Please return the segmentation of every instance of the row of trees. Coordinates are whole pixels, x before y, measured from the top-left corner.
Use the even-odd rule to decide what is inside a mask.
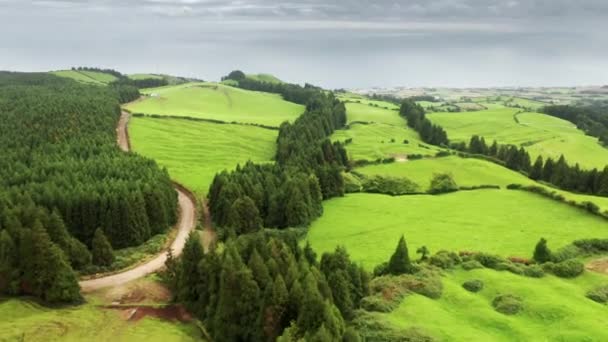
[[[423,108],[410,99],[407,99],[402,101],[399,113],[402,117],[406,118],[408,126],[412,128],[418,132],[422,140],[427,143],[439,146],[449,146],[449,140],[446,131],[441,126],[433,124],[429,119],[425,117],[425,112]]]
[[[155,162],[134,154],[121,153],[116,146],[115,128],[120,115],[118,95],[113,88],[82,85],[70,80],[47,74],[0,73],[0,223],[0,231],[4,238],[0,250],[13,252],[1,252],[0,293],[31,293],[49,301],[66,301],[79,299],[78,286],[72,269],[84,270],[93,262],[104,267],[112,258],[108,250],[141,244],[153,235],[164,231],[176,221],[177,195],[173,188],[166,170],[159,169]],[[40,253],[40,262],[27,263],[29,253]],[[28,274],[44,274],[48,282],[42,284]],[[31,251],[31,239],[35,239],[39,250]],[[101,245],[106,252],[100,252]]]
[[[369,276],[363,269],[352,262],[344,249],[339,247],[334,253],[324,253],[319,264],[314,253],[308,245],[303,249],[299,247],[295,236],[286,233],[273,237],[265,232],[241,236],[228,242],[222,252],[213,250],[204,255],[197,232],[190,235],[179,261],[169,257],[165,277],[177,299],[204,323],[213,339],[219,341],[295,341],[302,338],[308,341],[324,341],[357,340],[357,333],[345,327],[345,320],[350,319],[360,304],[361,299],[369,293]]]
[[[488,156],[503,162],[505,166],[513,170],[522,172],[532,179],[538,181],[542,181],[553,184],[557,187],[565,190],[601,196],[608,196],[608,166],[601,170],[595,168],[591,170],[583,170],[578,164],[570,165],[562,154],[557,160],[549,157],[545,159],[539,155],[532,164],[528,152],[522,147],[517,147],[513,145],[498,145],[495,140],[489,147],[484,138],[477,136],[473,136],[470,141],[468,146],[462,142],[451,146],[462,151]]]
[[[340,143],[332,143],[328,138],[334,130],[343,126],[346,121],[346,114],[344,105],[330,94],[315,90],[314,96],[309,99],[305,112],[293,123],[284,122],[280,127],[277,142],[276,165],[257,165],[249,163],[231,172],[225,171],[216,175],[212,183],[208,194],[211,213],[216,225],[234,229],[236,233],[245,233],[255,231],[263,226],[280,228],[306,225],[322,214],[321,200],[344,194],[344,183],[340,172],[349,165],[346,151]]]

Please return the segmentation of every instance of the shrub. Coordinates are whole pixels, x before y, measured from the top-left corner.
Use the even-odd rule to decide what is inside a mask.
[[[504,259],[498,256],[485,253],[479,253],[475,255],[474,256],[474,260],[476,260],[481,263],[484,267],[495,269],[499,263],[504,262]]]
[[[373,193],[378,193],[392,195],[399,195],[419,193],[419,186],[415,183],[407,178],[403,177],[399,178],[395,177],[388,177],[376,175],[365,179],[362,182],[362,188],[364,192]]]
[[[573,278],[578,276],[584,272],[584,264],[579,261],[574,259],[570,259],[559,263],[555,263],[551,269],[554,274],[559,277],[566,278]]]
[[[344,182],[345,192],[348,193],[352,193],[361,192],[362,188],[363,188],[361,182],[358,177],[354,174],[350,172],[348,173],[344,173],[342,174]]]
[[[458,187],[451,174],[443,173],[439,174],[435,174],[432,179],[430,184],[429,193],[433,194],[437,194],[453,192],[458,190]]]
[[[523,269],[523,275],[527,277],[536,278],[540,278],[544,277],[545,274],[542,268],[538,265],[531,265],[524,268]]]
[[[578,257],[582,253],[581,249],[573,244],[571,244],[564,247],[553,253],[552,261],[556,262],[560,262]]]
[[[409,144],[409,140],[408,139],[404,139],[403,142],[403,144]]]
[[[520,297],[514,295],[508,294],[504,294],[496,297],[493,299],[492,304],[496,311],[506,315],[512,315],[516,314],[522,310],[523,306],[522,301]]]
[[[375,277],[377,277],[388,274],[388,262],[383,262],[375,267],[373,271],[374,278]]]
[[[454,252],[441,251],[430,257],[429,263],[433,265],[439,267],[443,269],[449,269],[461,263],[461,258]]]
[[[586,297],[596,302],[604,304],[604,303],[608,302],[608,285],[604,285],[596,288],[587,292]]]
[[[482,290],[484,285],[482,281],[480,280],[474,279],[476,280],[471,280],[465,281],[462,285],[463,288],[469,291],[474,293],[478,292]]]
[[[536,244],[535,249],[533,254],[533,258],[536,262],[541,263],[541,264],[552,260],[552,256],[551,252],[547,245],[547,240],[543,238],[541,238],[539,242]]]
[[[461,265],[464,270],[468,270],[479,269],[484,267],[479,261],[475,260],[470,260],[463,262]]]
[[[386,342],[430,342],[434,339],[414,327],[405,329],[399,329],[382,318],[362,310],[359,310],[351,323],[360,335],[363,341]]]
[[[434,155],[437,157],[443,157],[450,156],[451,154],[450,152],[445,150],[442,150],[438,152]]]
[[[524,273],[523,267],[505,260],[497,264],[495,268],[493,269],[500,271],[508,271],[515,274],[520,275]]]
[[[585,252],[594,254],[608,251],[608,239],[585,239],[581,240],[573,241],[573,245]]]

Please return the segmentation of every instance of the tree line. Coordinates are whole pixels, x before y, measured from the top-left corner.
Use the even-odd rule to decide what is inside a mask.
[[[308,243],[303,249],[299,245],[297,239],[292,233],[275,234],[261,232],[253,234],[243,235],[228,241],[222,251],[212,250],[205,254],[197,233],[191,234],[179,259],[175,259],[170,255],[164,277],[178,301],[184,304],[196,317],[202,321],[213,339],[219,341],[294,341],[302,339],[309,341],[359,341],[357,332],[346,328],[346,322],[354,316],[354,311],[360,307],[361,299],[369,293],[369,275],[359,266],[351,261],[345,249],[338,247],[334,253],[324,253],[319,261]]]
[[[210,209],[214,221],[218,226],[232,229],[238,234],[255,231],[263,227],[281,228],[307,225],[322,214],[322,200],[344,194],[344,182],[340,173],[348,164],[347,154],[341,143],[332,143],[328,138],[334,130],[343,126],[346,121],[346,113],[344,105],[331,94],[316,91],[314,97],[310,98],[305,111],[294,123],[285,122],[280,127],[277,142],[276,164],[257,165],[250,162],[230,172],[224,171],[215,176],[208,193]]]
[[[449,140],[446,131],[441,126],[434,124],[427,118],[426,118],[424,109],[414,101],[410,99],[406,99],[401,102],[399,114],[407,120],[407,125],[418,132],[422,140],[427,143],[439,146],[449,146]]]
[[[12,294],[30,293],[49,301],[66,301],[79,299],[78,286],[73,270],[86,270],[95,259],[96,265],[103,266],[110,258],[107,252],[100,252],[99,248],[107,249],[104,239],[114,248],[139,245],[155,234],[163,232],[176,221],[177,195],[166,171],[159,168],[154,161],[129,153],[121,153],[116,145],[115,129],[120,115],[118,94],[110,87],[83,85],[71,80],[47,74],[2,73],[0,78],[0,163],[0,292]]]
[[[505,166],[513,170],[518,171],[526,175],[531,179],[537,181],[544,181],[564,190],[600,196],[608,196],[608,166],[601,170],[596,168],[589,170],[585,170],[580,167],[578,163],[572,165],[567,162],[566,158],[562,155],[556,160],[550,157],[546,159],[539,155],[532,164],[529,153],[522,147],[517,147],[513,145],[499,145],[495,140],[491,145],[487,145],[486,140],[482,137],[475,135],[470,140],[468,146],[463,142],[457,144],[453,144],[452,147],[458,150],[480,155],[488,156],[499,161]]]

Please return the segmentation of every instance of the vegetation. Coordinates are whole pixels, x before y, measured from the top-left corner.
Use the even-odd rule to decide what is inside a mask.
[[[447,134],[442,127],[432,123],[428,118],[426,118],[424,109],[411,100],[404,100],[401,105],[399,112],[399,114],[407,120],[407,125],[417,131],[424,142],[434,145],[441,146],[445,146],[449,145],[449,142]]]

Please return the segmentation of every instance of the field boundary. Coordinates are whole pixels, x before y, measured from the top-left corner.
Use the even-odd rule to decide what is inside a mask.
[[[271,130],[278,131],[279,127],[260,124],[252,123],[246,123],[234,121],[226,121],[214,119],[198,118],[188,116],[168,115],[155,114],[137,113],[132,113],[132,117],[139,117],[157,119],[175,119],[192,121],[213,123],[216,124],[220,124],[248,126],[256,127]]]

